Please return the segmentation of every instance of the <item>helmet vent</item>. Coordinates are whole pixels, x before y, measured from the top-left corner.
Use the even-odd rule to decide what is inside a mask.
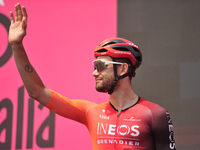
[[[99,50],[94,53],[98,53],[107,52],[107,50],[105,49],[101,49]]]
[[[109,45],[117,43],[115,42],[112,41],[104,43],[101,47],[103,47]]]
[[[114,47],[115,50],[124,51],[130,51],[128,49],[120,47]]]
[[[141,62],[142,61],[141,56],[137,56],[139,57],[135,57],[137,61]]]
[[[107,42],[100,46],[102,47],[113,44],[120,43],[127,43],[121,40],[119,40],[115,39],[117,40],[112,40]]]
[[[137,61],[141,62],[142,60],[142,56],[138,49],[134,48],[133,48],[135,52],[133,53]]]

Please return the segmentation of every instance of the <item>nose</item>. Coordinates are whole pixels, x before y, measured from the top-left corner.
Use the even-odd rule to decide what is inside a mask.
[[[97,70],[98,69],[95,69],[92,74],[95,78],[96,77],[100,74],[99,73]]]

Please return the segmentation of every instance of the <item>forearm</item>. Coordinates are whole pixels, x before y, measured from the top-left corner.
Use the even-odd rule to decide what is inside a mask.
[[[51,95],[50,90],[44,86],[43,82],[42,81],[30,63],[22,43],[23,39],[26,34],[27,20],[27,13],[24,5],[21,9],[21,5],[19,3],[15,5],[15,19],[12,10],[10,13],[11,23],[9,31],[9,44],[10,42],[12,48],[15,61],[19,72],[25,86],[30,97],[38,101],[42,104],[45,105],[49,102]]]
[[[46,88],[43,83],[39,76],[31,64],[29,60],[22,44],[23,43],[13,44],[12,47],[13,53],[16,64],[17,67],[23,82],[25,86],[30,97],[37,100],[44,105],[47,104],[50,98],[50,93],[49,89]]]

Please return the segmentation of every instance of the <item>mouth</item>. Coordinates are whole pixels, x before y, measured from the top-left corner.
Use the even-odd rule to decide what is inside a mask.
[[[101,81],[103,79],[100,79],[96,78],[95,81],[96,83]]]

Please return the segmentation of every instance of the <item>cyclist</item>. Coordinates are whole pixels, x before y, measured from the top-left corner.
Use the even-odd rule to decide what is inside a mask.
[[[30,97],[36,100],[54,112],[65,117],[79,122],[85,125],[88,129],[91,135],[93,148],[95,150],[100,150],[104,149],[109,150],[171,150],[176,150],[173,135],[173,126],[169,114],[166,109],[139,96],[132,90],[131,83],[131,78],[135,76],[135,71],[140,65],[142,61],[142,55],[140,49],[132,42],[122,38],[110,38],[100,43],[100,44],[94,51],[95,60],[93,61],[94,67],[93,75],[95,78],[96,83],[95,87],[98,92],[108,92],[109,96],[109,100],[102,104],[98,104],[84,100],[71,100],[48,88],[44,84],[29,61],[22,43],[23,38],[26,34],[27,20],[27,15],[25,7],[21,7],[18,3],[15,7],[15,19],[12,11],[10,14],[11,20],[11,24],[9,32],[9,41],[12,47],[13,53],[18,70]]]

